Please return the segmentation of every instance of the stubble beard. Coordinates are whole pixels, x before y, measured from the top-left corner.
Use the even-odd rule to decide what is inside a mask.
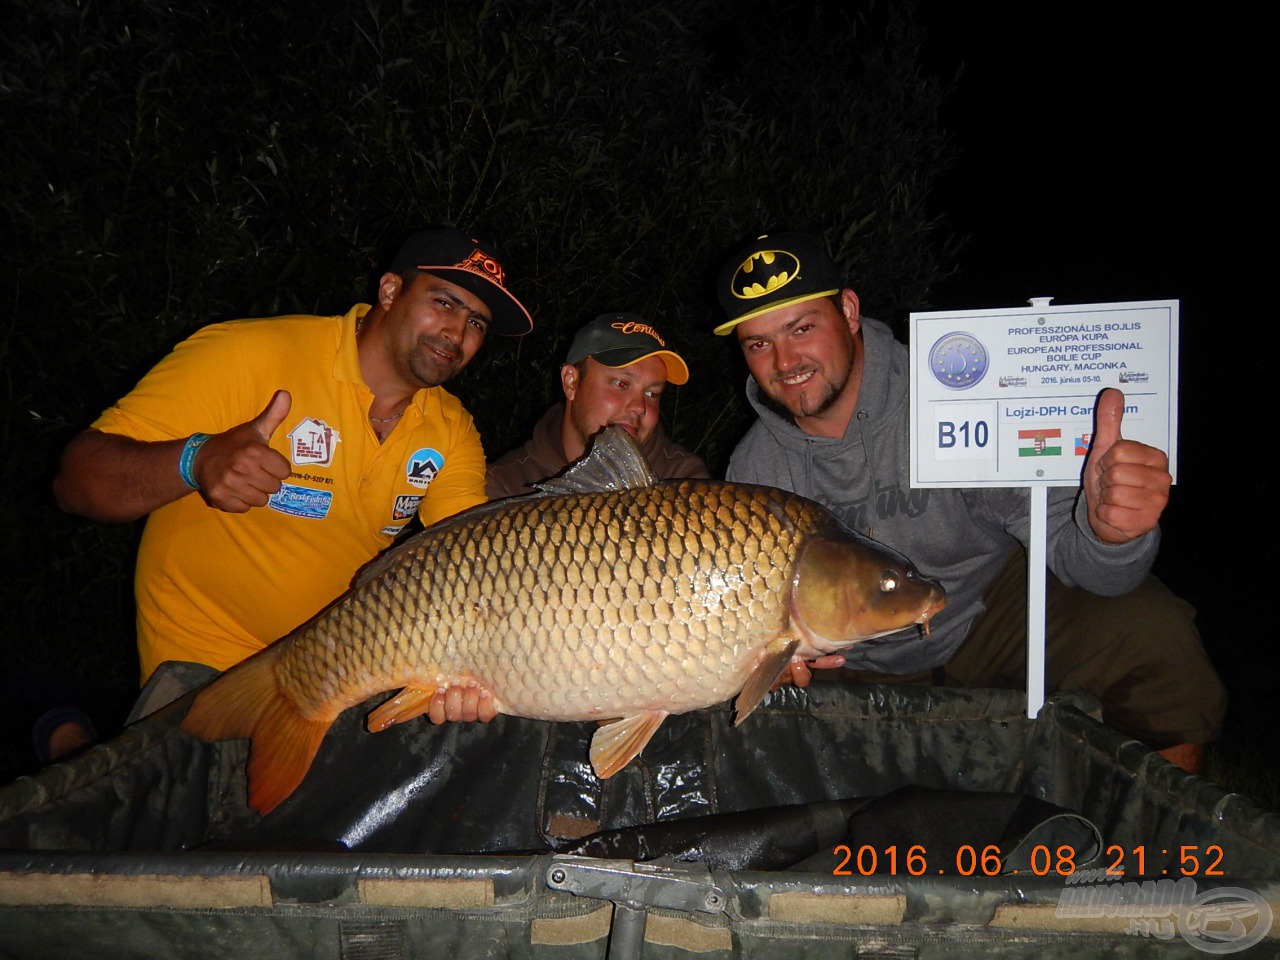
[[[778,395],[770,397],[775,407],[786,410],[793,419],[810,418],[821,416],[831,409],[840,398],[848,386],[853,370],[853,356],[851,355],[844,371],[838,381],[829,381],[826,388],[814,404],[807,403],[805,395],[795,396],[796,406],[783,402],[781,390]],[[794,373],[789,373],[788,376],[794,376]]]
[[[442,385],[462,370],[466,364],[459,349],[445,341],[423,335],[419,337],[408,357],[408,367],[419,384],[424,387],[433,387]],[[457,359],[451,364],[439,357],[435,350],[456,355]]]

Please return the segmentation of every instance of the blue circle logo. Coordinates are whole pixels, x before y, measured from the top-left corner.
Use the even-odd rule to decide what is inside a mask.
[[[967,389],[980,382],[989,369],[989,359],[985,347],[973,336],[964,332],[951,332],[939,339],[930,350],[929,359],[930,369],[938,382],[951,389]]]
[[[445,461],[443,456],[433,448],[421,448],[411,455],[406,465],[406,480],[415,487],[423,488],[427,487],[443,467]]]

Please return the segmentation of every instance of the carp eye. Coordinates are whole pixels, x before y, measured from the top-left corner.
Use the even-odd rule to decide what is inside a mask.
[[[881,575],[880,587],[882,592],[893,592],[898,588],[899,582],[898,576],[893,570],[884,570]]]

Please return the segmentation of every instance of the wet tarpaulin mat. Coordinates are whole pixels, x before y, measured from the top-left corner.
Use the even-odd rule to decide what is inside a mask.
[[[423,718],[372,736],[361,725],[374,701],[339,718],[300,790],[265,817],[245,805],[244,743],[204,744],[180,731],[183,701],[74,759],[0,789],[0,957],[188,957],[644,956],[649,957],[1204,956],[1205,937],[1274,956],[1280,922],[1251,947],[1246,941],[1280,906],[1280,822],[1244,798],[1186,773],[1092,719],[1087,699],[1053,697],[1037,720],[1028,720],[1015,693],[820,683],[776,692],[744,725],[734,728],[728,705],[668,719],[640,758],[606,782],[594,778],[586,755],[594,725],[515,720],[433,727]],[[850,801],[858,808],[825,833],[797,869],[746,869],[751,861],[695,862],[661,849],[655,859],[557,857],[586,838],[645,825]],[[938,797],[967,801],[968,818],[937,814]],[[1083,830],[1096,838],[1101,858],[1077,856]]]

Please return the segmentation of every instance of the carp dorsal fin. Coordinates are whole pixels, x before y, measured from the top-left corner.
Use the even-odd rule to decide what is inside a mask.
[[[588,454],[557,476],[533,485],[546,494],[574,494],[644,488],[659,483],[635,441],[625,429],[615,425],[607,427],[597,435]]]
[[[772,646],[767,652],[750,676],[735,701],[735,726],[741,724],[770,691],[774,683],[786,668],[799,645],[799,638],[793,638],[779,646]]]

